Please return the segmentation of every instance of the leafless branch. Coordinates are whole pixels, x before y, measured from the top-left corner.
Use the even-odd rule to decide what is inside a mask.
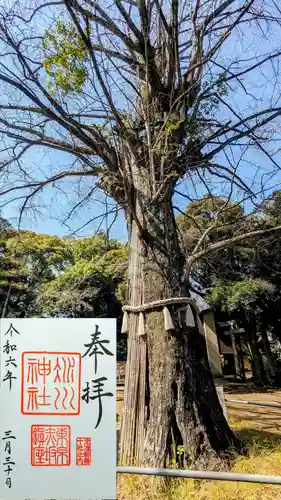
[[[263,237],[270,234],[277,233],[281,230],[281,226],[276,226],[276,227],[265,229],[248,232],[247,233],[232,237],[232,238],[217,242],[208,246],[203,250],[191,256],[187,260],[187,266],[190,271],[195,262],[205,257],[211,253],[218,252],[220,250],[232,247],[243,243],[248,240]]]

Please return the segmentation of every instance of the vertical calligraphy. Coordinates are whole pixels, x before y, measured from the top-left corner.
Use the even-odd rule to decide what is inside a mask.
[[[76,438],[76,465],[79,466],[90,466],[92,461],[91,459],[92,455],[92,441],[90,437],[80,437]]]
[[[17,374],[16,376],[18,366],[15,354],[16,354],[17,348],[15,337],[20,334],[18,330],[14,327],[12,323],[11,323],[8,329],[4,335],[5,339],[4,344],[2,350],[3,355],[4,353],[4,374],[2,378],[2,382],[8,385],[9,391],[11,391],[13,386],[13,381],[17,380]]]
[[[3,436],[2,437],[2,444],[3,444],[1,456],[2,454],[3,458],[2,464],[5,475],[5,483],[8,488],[11,488],[12,484],[12,473],[14,469],[15,463],[13,459],[12,452],[12,442],[16,439],[11,430],[7,430],[9,431],[5,431],[5,435]]]
[[[105,390],[105,385],[108,380],[106,376],[98,377],[86,382],[82,392],[82,401],[88,404],[89,402],[97,400],[98,406],[98,414],[95,429],[100,425],[103,414],[103,409],[102,398],[114,397],[113,393]],[[101,338],[102,335],[97,324],[94,332],[91,336],[91,340],[89,343],[85,344],[86,350],[82,358],[86,357],[93,358],[94,362],[94,374],[97,375],[98,371],[98,356],[113,356],[113,354],[107,347],[110,342],[108,339]]]

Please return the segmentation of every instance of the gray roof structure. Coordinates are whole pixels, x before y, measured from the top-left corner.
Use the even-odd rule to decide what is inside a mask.
[[[201,313],[206,312],[212,310],[212,309],[209,304],[205,301],[203,297],[200,295],[192,291],[190,293],[191,297],[196,303],[199,309],[200,314]]]

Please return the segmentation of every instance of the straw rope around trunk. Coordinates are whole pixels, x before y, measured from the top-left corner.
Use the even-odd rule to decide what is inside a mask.
[[[193,304],[193,300],[189,297],[175,297],[171,298],[163,299],[136,306],[134,306],[126,305],[122,307],[123,312],[131,312],[135,313],[140,312],[144,312],[150,309],[154,309],[159,307],[163,307],[169,305],[175,304],[177,303],[181,303],[185,304],[186,303]]]
[[[136,306],[126,305],[122,307],[123,315],[123,319],[121,333],[128,333],[129,329],[129,313],[135,314],[139,314],[138,327],[138,335],[142,336],[146,334],[145,317],[145,312],[159,308],[163,308],[164,322],[164,327],[166,331],[175,329],[172,317],[170,312],[168,306],[175,304],[182,304],[186,305],[185,323],[187,327],[196,328],[196,322],[199,329],[202,333],[202,325],[198,315],[198,310],[196,305],[190,297],[173,297],[171,298],[163,299],[143,304]],[[194,310],[196,313],[196,320],[194,316]]]

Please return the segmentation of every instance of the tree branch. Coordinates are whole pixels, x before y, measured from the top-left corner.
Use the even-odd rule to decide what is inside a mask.
[[[187,266],[190,271],[195,262],[208,255],[217,251],[232,247],[238,244],[240,244],[250,239],[255,238],[263,237],[270,234],[281,231],[281,225],[273,228],[266,229],[253,231],[245,234],[238,235],[226,240],[217,242],[208,246],[208,247],[201,251],[191,256],[187,260]]]

